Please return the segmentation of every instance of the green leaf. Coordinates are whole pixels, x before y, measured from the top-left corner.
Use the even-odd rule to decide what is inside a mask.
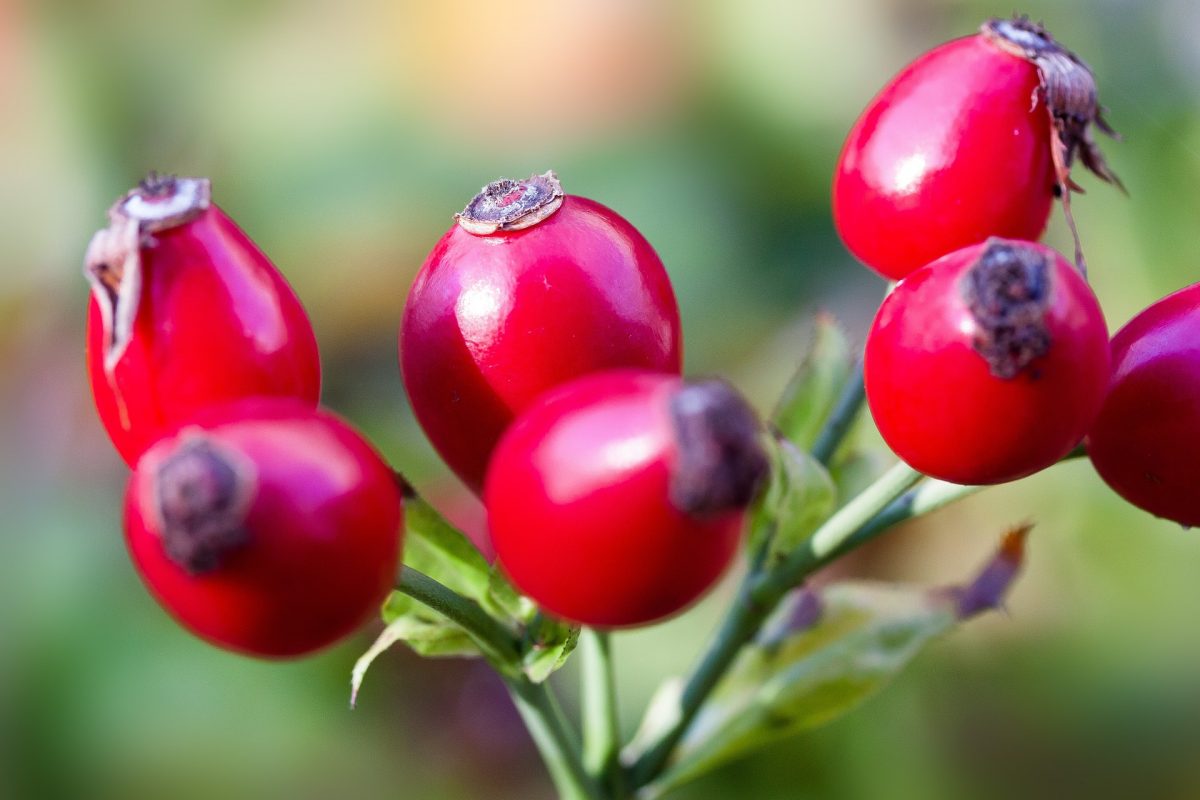
[[[838,583],[818,591],[796,591],[772,618],[755,643],[748,646],[689,729],[667,771],[655,782],[651,796],[682,784],[720,764],[766,743],[823,725],[851,711],[893,679],[931,639],[952,629],[959,621],[998,606],[1020,569],[1028,525],[1009,532],[996,555],[966,586],[932,589],[865,582]]]
[[[807,539],[836,509],[837,491],[827,470],[811,456],[788,440],[776,440],[770,449],[771,469],[770,480],[752,512],[748,545],[752,553],[759,553],[764,543],[768,545],[767,558],[769,563],[784,557]]]
[[[677,676],[671,676],[664,680],[655,691],[650,700],[637,730],[622,752],[622,762],[632,763],[657,743],[665,733],[675,727],[682,715],[682,702],[685,685],[684,678]]]
[[[772,416],[772,423],[783,435],[804,451],[810,450],[815,442],[853,368],[853,354],[845,333],[831,315],[822,312],[815,317],[813,340],[807,353],[785,390]]]
[[[563,666],[577,645],[580,631],[578,627],[537,614],[527,629],[527,646],[523,662],[523,668],[527,677],[535,683],[541,683]]]
[[[405,564],[427,575],[453,590],[484,605],[488,602],[492,592],[492,568],[467,536],[452,526],[425,499],[417,498],[405,502],[406,535],[403,560]]]
[[[387,626],[371,646],[357,661],[352,671],[351,682],[351,706],[355,704],[360,687],[367,671],[375,659],[397,642],[403,642],[419,654],[426,657],[479,656],[482,652],[467,632],[440,614],[410,597],[399,592],[392,592],[385,604],[382,613]]]
[[[526,623],[536,614],[537,608],[533,601],[523,596],[514,588],[497,564],[490,569],[487,593],[481,604],[488,613]]]
[[[406,503],[407,535],[404,552],[404,564],[436,580],[448,588],[477,603],[491,616],[525,629],[524,654],[521,667],[534,682],[541,682],[563,665],[575,647],[579,629],[540,616],[536,605],[513,587],[500,568],[489,564],[466,536],[451,525],[422,498]],[[405,595],[395,592],[383,609],[383,619],[391,625],[409,619],[399,630],[401,635],[385,631],[383,635],[406,642],[422,655],[477,655],[480,651],[459,628]],[[430,613],[432,620],[451,627],[437,631],[419,626],[431,622]],[[452,637],[450,630],[459,632]]]

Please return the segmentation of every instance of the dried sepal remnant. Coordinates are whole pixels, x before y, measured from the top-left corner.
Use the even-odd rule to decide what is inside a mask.
[[[206,210],[211,203],[210,183],[206,178],[177,177],[151,172],[139,185],[118,200],[107,212],[111,223],[93,236],[85,255],[84,273],[90,284],[101,315],[103,325],[104,367],[110,377],[129,343],[142,292],[142,269],[140,253],[148,235],[184,224]]]
[[[1041,25],[1023,16],[1012,19],[989,19],[980,29],[991,42],[1005,51],[1029,61],[1038,69],[1041,90],[1051,120],[1052,136],[1050,144],[1056,179],[1055,191],[1062,201],[1065,215],[1075,243],[1077,267],[1084,271],[1082,249],[1070,207],[1070,192],[1082,192],[1082,188],[1071,178],[1070,171],[1077,155],[1087,169],[1105,181],[1124,189],[1120,180],[1108,165],[1092,134],[1092,125],[1111,137],[1117,138],[1115,130],[1104,120],[1095,78],[1089,66],[1073,52],[1064,47]]]
[[[454,217],[459,225],[469,232],[478,235],[486,235],[500,231],[515,231],[530,227],[546,219],[561,207],[564,195],[561,185],[553,171],[548,171],[541,175],[534,175],[524,180],[503,178],[488,184]]]
[[[122,217],[93,235],[86,252],[84,273],[90,284],[102,321],[105,372],[110,375],[123,354],[132,336],[132,329],[141,292],[141,273],[139,251],[140,227],[136,219]]]
[[[955,604],[957,616],[961,619],[967,619],[985,611],[1000,607],[1023,565],[1026,540],[1033,527],[1033,523],[1027,522],[1013,527],[1005,535],[997,552],[971,582],[962,586],[952,588],[949,593]]]
[[[1057,42],[1043,26],[1022,16],[1011,20],[990,19],[982,27],[983,33],[998,46],[1033,63],[1039,70],[1042,92],[1055,129],[1054,156],[1059,182],[1063,187],[1080,192],[1080,187],[1070,179],[1069,170],[1077,154],[1087,168],[1103,180],[1121,186],[1121,182],[1107,164],[1091,133],[1092,124],[1111,137],[1117,135],[1104,119],[1094,76],[1089,66],[1075,54]]]
[[[993,375],[1003,379],[1013,379],[1049,350],[1052,340],[1045,321],[1045,313],[1051,293],[1049,265],[1045,256],[1035,248],[993,238],[987,242],[977,261],[964,275],[961,289],[964,300],[975,324],[972,342],[974,349],[986,360]],[[1032,370],[1029,377],[1038,377]]]
[[[670,499],[674,506],[685,513],[701,517],[744,508],[754,499],[768,472],[769,462],[761,440],[762,429],[754,412],[737,392],[723,380],[692,381],[675,393],[670,402],[670,411],[678,448],[678,459],[671,474]]]
[[[256,479],[252,461],[227,448],[219,446],[197,429],[183,432],[178,446],[161,461],[154,473],[154,511],[167,555],[191,574],[203,574],[219,567],[227,555],[247,543],[246,518],[255,493]]]

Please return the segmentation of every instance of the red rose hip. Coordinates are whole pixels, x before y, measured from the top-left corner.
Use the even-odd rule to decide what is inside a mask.
[[[1104,318],[1094,295],[1077,270],[1053,250],[1034,243],[995,239],[954,252],[903,279],[883,302],[868,336],[865,352],[865,382],[868,404],[883,439],[909,466],[934,477],[960,484],[991,484],[1017,479],[1047,467],[1076,447],[1092,423],[1103,400],[1109,376],[1109,353]]]
[[[400,333],[400,361],[404,382],[417,418],[437,451],[466,484],[478,493],[495,443],[516,415],[547,390],[584,374],[614,368],[639,368],[678,373],[681,367],[680,321],[673,290],[661,261],[645,238],[616,212],[585,198],[564,194],[553,172],[521,181],[501,180],[488,185],[458,217],[424,262],[408,297]]]
[[[1111,132],[1099,115],[1094,78],[1088,68],[1040,27],[1025,20],[992,20],[984,24],[980,33],[943,44],[909,64],[872,100],[849,134],[834,172],[833,201],[834,222],[848,249],[864,263],[887,278],[898,279],[942,255],[993,236],[1035,240],[1043,233],[1056,191],[1068,200],[1069,168],[1075,156],[1105,180],[1116,181],[1091,138],[1090,123]]]
[[[126,540],[135,565],[153,595],[186,629],[221,647],[260,657],[294,657],[327,646],[353,631],[375,613],[393,585],[402,533],[401,499],[392,471],[360,435],[336,418],[294,399],[256,398],[206,410],[150,447],[132,474],[125,501]]]
[[[1112,382],[1102,410],[1087,439],[1088,453],[1098,473],[1123,499],[1153,514],[1187,526],[1200,526],[1200,383],[1200,283],[1163,298],[1140,313],[1112,338]]]
[[[207,407],[250,396],[287,396],[302,399],[315,408],[320,391],[320,368],[316,341],[307,315],[284,278],[252,241],[211,200],[208,179],[151,175],[110,209],[111,226],[97,233],[87,251],[86,272],[93,289],[88,315],[88,372],[98,413],[120,455],[131,465],[164,429]]]
[[[676,376],[624,370],[583,377],[554,391],[526,410],[503,437],[489,467],[485,496],[491,533],[500,562],[518,587],[550,613],[578,623],[604,627],[641,625],[666,617],[689,605],[715,583],[737,553],[745,510],[768,468],[756,418],[743,399],[721,381],[685,382]]]

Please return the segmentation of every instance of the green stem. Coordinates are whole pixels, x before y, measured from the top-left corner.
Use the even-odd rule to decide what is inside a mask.
[[[684,686],[677,722],[631,766],[632,783],[637,787],[645,785],[661,771],[706,699],[747,642],[751,640],[784,595],[814,570],[837,548],[922,478],[921,474],[902,464],[898,464],[827,520],[800,549],[785,561],[761,575],[751,574],[740,589],[734,604],[696,670]]]
[[[583,749],[584,764],[592,775],[609,786],[614,796],[623,797],[619,753],[620,737],[617,700],[609,633],[585,628],[581,631],[579,644],[582,677]]]
[[[899,523],[931,513],[941,508],[980,491],[988,487],[952,484],[937,480],[930,479],[895,500],[877,515],[847,538],[830,553],[820,560],[823,565],[854,549]]]
[[[521,677],[508,680],[511,695],[545,763],[561,800],[606,800],[606,795],[587,772],[581,759],[578,746],[553,697],[544,683],[538,684]]]
[[[408,566],[402,566],[395,588],[441,614],[467,631],[497,666],[511,666],[520,662],[520,646],[515,635],[473,601],[460,595],[432,578]]]
[[[529,680],[521,669],[523,644],[515,633],[488,613],[476,602],[459,594],[431,577],[408,566],[402,566],[394,588],[441,614],[464,629],[479,646],[506,683],[516,706],[546,764],[560,797],[566,800],[608,800],[608,796],[590,776],[584,766],[579,742],[547,685]],[[409,506],[419,508],[434,524],[450,526],[437,511],[423,501],[398,474],[397,480],[405,491]]]
[[[966,497],[971,496],[989,487],[985,485],[960,485],[934,479],[928,479],[896,500],[847,538],[829,554],[820,560],[821,566],[856,548],[901,522],[929,514]],[[1086,457],[1086,450],[1080,445],[1057,462],[1062,463]]]
[[[856,420],[865,398],[863,362],[861,356],[857,360],[834,406],[812,446],[811,455],[824,466],[828,467],[835,453]]]

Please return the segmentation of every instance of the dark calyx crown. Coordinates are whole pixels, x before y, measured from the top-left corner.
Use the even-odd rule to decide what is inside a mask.
[[[977,261],[966,271],[961,287],[963,298],[976,324],[972,342],[974,349],[986,360],[993,376],[1011,380],[1048,352],[1052,338],[1046,328],[1045,312],[1050,296],[1050,266],[1044,253],[1034,247],[992,238],[985,245]],[[1030,372],[1030,377],[1037,377],[1036,372]]]
[[[754,498],[768,471],[769,464],[761,439],[761,427],[754,412],[737,392],[724,381],[713,379],[686,383],[670,400],[670,411],[678,448],[678,460],[671,477],[669,497],[677,509],[694,516],[705,517],[728,511],[744,509]]]

